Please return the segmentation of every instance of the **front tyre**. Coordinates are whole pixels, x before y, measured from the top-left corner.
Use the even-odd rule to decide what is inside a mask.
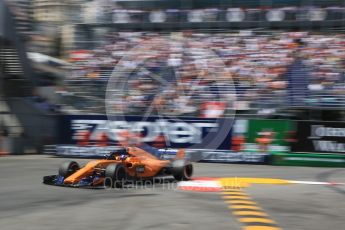
[[[192,176],[193,172],[193,166],[191,163],[187,162],[184,160],[177,160],[172,163],[172,174],[176,181],[183,181],[190,180]]]
[[[78,163],[74,161],[69,161],[61,164],[59,168],[58,174],[63,177],[66,178],[74,173],[80,169],[80,167]]]

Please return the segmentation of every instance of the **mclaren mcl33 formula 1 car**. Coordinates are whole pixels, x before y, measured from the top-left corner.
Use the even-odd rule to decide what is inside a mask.
[[[166,160],[161,160],[158,151],[159,150],[149,146],[144,147],[128,147],[110,153],[105,159],[99,160],[94,160],[89,162],[81,168],[78,163],[74,161],[64,162],[60,167],[58,171],[58,175],[47,176],[43,177],[43,183],[51,185],[75,187],[113,187],[120,188],[130,181],[147,180],[151,180],[156,177],[165,176],[173,176],[178,181],[187,180],[191,179],[193,172],[193,165],[185,159],[185,151],[181,149],[176,151],[176,156],[174,159]]]

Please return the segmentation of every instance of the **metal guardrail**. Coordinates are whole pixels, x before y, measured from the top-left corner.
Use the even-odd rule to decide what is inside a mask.
[[[322,108],[327,109],[344,110],[345,106],[345,90],[343,93],[339,93],[339,90],[325,90],[314,92],[312,90],[308,90],[302,93],[305,94],[305,97],[301,99],[301,104],[299,105],[294,105],[292,104],[289,106],[294,107],[299,107]]]
[[[244,101],[249,103],[248,113],[256,114],[260,109],[275,109],[275,112],[281,108],[319,108],[341,110],[345,109],[345,94],[335,90],[326,90],[315,92],[311,90],[300,92],[294,92],[293,96],[298,96],[302,97],[299,103],[292,103],[289,99],[290,94],[287,89],[268,93],[258,93],[258,89],[252,88],[246,90],[240,94],[237,94],[237,101]],[[87,92],[84,87],[82,89],[76,85],[67,87],[74,95],[69,97],[65,97],[65,105],[75,105],[80,104],[76,107],[77,111],[85,111],[98,114],[104,114],[105,110],[105,92],[106,82],[99,84],[100,83],[94,84],[90,82],[85,84],[86,86],[94,89]],[[196,103],[199,104],[203,102],[200,98],[196,97]],[[224,92],[225,93],[232,94],[237,93],[232,91]],[[248,95],[256,93],[256,96],[248,96]]]

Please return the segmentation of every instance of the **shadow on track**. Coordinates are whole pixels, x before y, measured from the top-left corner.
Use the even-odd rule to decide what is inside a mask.
[[[316,179],[319,181],[329,182],[332,183],[332,181],[330,181],[330,177],[334,174],[340,172],[345,172],[345,169],[335,169],[333,170],[332,170],[320,173],[316,176]],[[345,196],[345,190],[338,187],[334,185],[327,185],[325,186],[336,192]]]

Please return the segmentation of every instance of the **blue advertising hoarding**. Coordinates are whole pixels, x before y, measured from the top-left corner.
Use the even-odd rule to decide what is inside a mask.
[[[106,116],[100,115],[66,115],[60,117],[59,144],[70,145],[76,145],[82,133],[90,132],[90,144],[96,143],[100,135],[105,134],[109,140],[109,145],[116,145],[121,139],[119,133],[125,130],[136,133],[140,133],[142,142],[149,144],[153,144],[160,137],[164,137],[165,147],[174,148],[212,149],[227,150],[231,150],[232,119],[226,119],[180,118],[176,119],[154,116],[145,118],[138,116],[126,116],[119,119],[110,119]]]

